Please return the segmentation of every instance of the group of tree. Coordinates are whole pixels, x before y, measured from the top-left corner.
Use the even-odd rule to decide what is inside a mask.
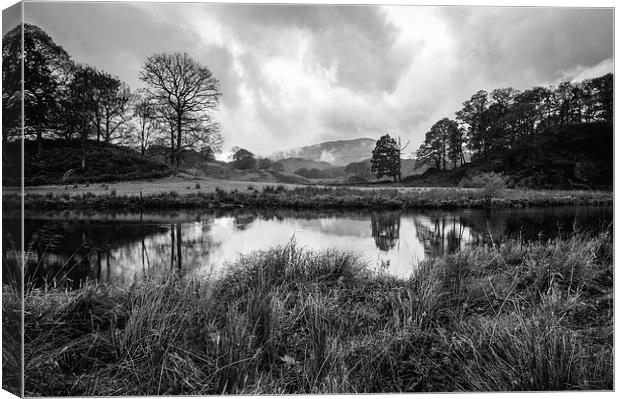
[[[260,169],[271,169],[276,167],[273,161],[266,157],[262,158],[257,158],[255,154],[243,148],[236,146],[231,149],[232,153],[231,157],[232,161],[232,166],[237,169],[243,170]]]
[[[439,170],[459,166],[465,163],[464,151],[469,150],[472,159],[486,159],[490,154],[508,150],[520,143],[527,141],[535,145],[537,138],[570,125],[613,122],[613,77],[611,73],[600,77],[577,82],[565,82],[556,87],[536,87],[522,91],[510,88],[496,89],[489,93],[483,90],[477,92],[468,100],[464,102],[461,110],[457,111],[455,120],[444,118],[434,124],[426,134],[424,142],[417,151],[416,158],[419,164],[429,163]]]
[[[212,118],[212,111],[217,107],[220,94],[218,81],[209,70],[183,52],[154,54],[146,59],[139,76],[146,87],[132,92],[128,85],[116,77],[94,67],[78,63],[42,29],[31,24],[23,24],[14,28],[3,37],[3,118],[2,138],[5,142],[21,138],[21,64],[23,60],[24,137],[38,141],[40,153],[44,139],[81,140],[84,148],[90,140],[132,146],[143,155],[152,143],[169,147],[169,162],[178,166],[183,150],[192,149],[210,154],[221,149],[222,139],[219,133],[220,127]],[[23,53],[22,46],[22,25],[23,31]],[[82,168],[85,161],[83,153]]]

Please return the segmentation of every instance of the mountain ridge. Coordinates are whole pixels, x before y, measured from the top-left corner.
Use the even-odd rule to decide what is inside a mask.
[[[345,166],[352,162],[359,162],[370,157],[375,146],[376,140],[368,137],[345,140],[336,140],[323,142],[312,145],[298,147],[287,150],[278,151],[273,153],[270,157],[275,161],[288,158],[301,158],[319,162],[327,162],[335,166]]]

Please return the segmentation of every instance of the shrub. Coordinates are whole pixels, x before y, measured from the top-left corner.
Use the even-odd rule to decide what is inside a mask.
[[[488,172],[476,175],[470,178],[463,178],[460,183],[461,187],[479,188],[483,188],[483,196],[489,201],[507,187],[507,177],[500,173]]]

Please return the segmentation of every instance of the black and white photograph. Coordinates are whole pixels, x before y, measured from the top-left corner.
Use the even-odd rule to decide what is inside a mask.
[[[106,1],[25,1],[3,4],[2,19],[2,387],[8,397],[272,395],[614,391],[614,3],[573,5],[409,3],[375,4]]]

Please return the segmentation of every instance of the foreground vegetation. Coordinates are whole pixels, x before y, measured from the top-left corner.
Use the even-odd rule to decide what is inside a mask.
[[[91,209],[95,210],[130,209],[167,209],[196,208],[201,209],[250,207],[255,208],[324,209],[396,209],[469,207],[473,208],[575,205],[610,205],[614,201],[612,192],[580,191],[510,190],[493,188],[481,189],[432,189],[426,190],[404,189],[357,189],[345,187],[320,187],[308,186],[302,187],[268,186],[256,187],[249,185],[244,189],[223,190],[217,187],[211,191],[202,191],[199,183],[190,186],[188,182],[187,190],[180,193],[176,191],[143,195],[118,195],[112,190],[96,195],[88,192],[72,195],[69,186],[62,194],[51,192],[44,194],[25,194],[25,209],[61,210],[66,209]],[[16,194],[4,194],[3,199],[5,206],[17,206],[21,198]]]
[[[508,241],[498,247],[480,247],[425,262],[410,280],[402,280],[370,273],[353,255],[335,250],[317,253],[302,250],[294,244],[241,257],[223,276],[209,282],[171,275],[138,279],[128,288],[90,285],[75,291],[29,289],[25,299],[25,387],[27,395],[107,395],[259,393],[316,393],[359,392],[613,389],[613,250],[610,230],[596,235],[579,234],[549,242]],[[11,300],[8,290],[3,300]]]

